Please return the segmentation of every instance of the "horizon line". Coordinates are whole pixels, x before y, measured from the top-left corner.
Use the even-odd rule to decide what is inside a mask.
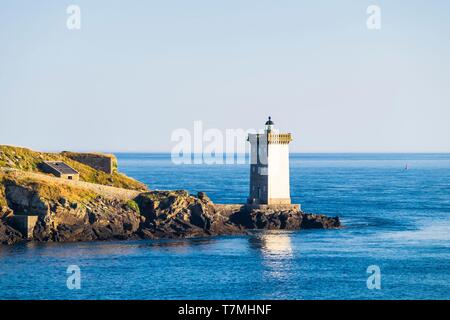
[[[290,154],[450,154],[450,151],[291,151]],[[119,151],[104,151],[82,150],[77,150],[73,152],[82,152],[90,153],[97,152],[102,153],[123,154],[127,153],[134,154],[171,154],[170,151],[126,151],[125,150]],[[220,153],[216,153],[225,155],[229,154],[240,155],[246,155],[250,154],[249,152],[241,153],[228,153],[224,152]],[[70,151],[68,150],[63,150],[59,151],[51,150],[42,152],[55,152]],[[192,152],[191,155],[198,154],[204,154],[197,152]]]
[[[24,148],[39,152],[59,153],[65,151],[92,153],[123,153],[146,154],[171,154],[171,151],[165,150],[98,150],[88,149],[66,148],[56,149],[48,148],[38,148],[19,145],[5,144],[0,144],[0,146],[6,146]],[[422,151],[418,150],[402,151],[404,150],[396,151],[385,151],[381,150],[367,151],[356,151],[352,150],[332,151],[306,150],[300,151],[296,150],[294,151],[290,151],[290,154],[450,154],[450,150],[444,151],[435,150],[431,151]],[[249,154],[249,152],[230,153],[224,152],[217,152],[217,154],[224,154],[222,155],[231,154],[240,155],[245,154]],[[192,154],[203,154],[200,152],[192,152]]]

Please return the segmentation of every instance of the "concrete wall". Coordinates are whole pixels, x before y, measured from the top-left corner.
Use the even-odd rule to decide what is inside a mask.
[[[116,168],[116,160],[114,156],[110,155],[99,154],[91,153],[80,153],[64,152],[63,154],[71,159],[91,167],[97,170],[103,171],[108,174],[112,174]]]
[[[25,238],[29,239],[33,238],[33,234],[34,228],[38,220],[38,216],[18,215],[14,215],[12,218],[12,222],[15,228],[20,231],[23,235]]]

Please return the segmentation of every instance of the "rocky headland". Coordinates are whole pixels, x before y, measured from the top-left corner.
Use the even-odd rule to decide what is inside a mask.
[[[214,204],[203,191],[193,196],[184,190],[172,191],[151,191],[143,184],[118,172],[116,164],[112,173],[106,173],[74,160],[75,156],[68,157],[65,153],[56,154],[35,152],[28,149],[6,146],[0,146],[0,244],[12,244],[23,241],[58,242],[66,242],[123,239],[153,239],[199,237],[232,234],[243,234],[255,229],[282,229],[287,230],[340,228],[341,224],[338,217],[333,218],[322,215],[308,214],[301,211],[298,206],[279,206],[281,207]],[[63,161],[80,173],[80,181],[72,181],[58,178],[40,171],[39,163],[43,161]],[[36,219],[28,233],[21,230],[17,222],[24,216],[32,216]]]

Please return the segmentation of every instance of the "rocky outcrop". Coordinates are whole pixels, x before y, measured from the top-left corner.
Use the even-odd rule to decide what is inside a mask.
[[[6,224],[2,221],[0,221],[0,244],[7,244],[9,245],[14,244],[23,240],[23,237],[21,233],[10,226]]]
[[[48,204],[40,199],[39,193],[35,191],[32,187],[24,186],[18,184],[10,183],[5,184],[5,194],[9,207],[15,211],[23,214],[38,215],[42,215],[46,214],[49,210]]]
[[[161,191],[144,193],[137,197],[136,201],[140,208],[141,215],[143,217],[139,235],[144,238],[171,238],[207,236],[224,234],[243,233],[243,228],[234,224],[225,216],[216,211],[214,205],[204,193],[201,193],[196,197],[190,195],[185,191]]]
[[[13,215],[13,211],[10,209],[6,207],[0,207],[0,244],[13,244],[18,242],[22,240],[23,238],[22,234],[17,230],[10,226],[10,220]]]
[[[302,229],[332,229],[339,228],[341,227],[341,223],[339,217],[329,217],[324,215],[312,214],[302,213],[302,221],[300,227]]]
[[[251,206],[242,206],[240,210],[233,212],[230,216],[230,221],[236,225],[240,225],[246,229],[288,230],[309,229],[329,229],[340,228],[341,224],[339,218],[337,217],[332,218],[324,215],[308,214],[293,206],[288,209],[279,209],[268,208],[261,209],[257,207],[255,208]]]
[[[56,241],[61,242],[118,239],[128,239],[135,236],[141,222],[138,207],[134,202],[104,197],[90,193],[84,193],[77,189],[62,189],[57,185],[50,185],[50,191],[45,185],[34,182],[30,184],[6,178],[4,182],[6,201],[10,209],[7,218],[3,215],[2,223],[6,227],[2,229],[2,243],[10,243],[9,239],[16,227],[13,221],[14,215],[28,215],[37,216],[38,220],[33,231],[33,239],[37,241]]]
[[[279,211],[270,209],[271,210],[262,210],[257,208],[247,207],[243,206],[242,209],[234,213],[230,217],[230,221],[247,229],[270,229],[268,230],[278,229],[295,230],[300,228],[302,221],[302,212],[299,210],[283,210]]]
[[[287,209],[264,208],[242,205],[216,205],[203,193],[193,196],[184,191],[154,191],[141,193],[133,200],[114,199],[103,196],[89,194],[82,198],[67,196],[67,191],[58,193],[53,185],[52,192],[43,194],[44,187],[34,184],[22,184],[9,180],[5,185],[5,194],[10,210],[4,213],[0,228],[0,243],[12,244],[24,238],[5,217],[17,214],[35,215],[39,217],[33,232],[33,240],[63,242],[141,238],[148,239],[171,238],[182,238],[231,234],[242,234],[254,229],[278,229],[293,230],[305,228],[340,228],[339,218],[331,218],[321,215],[307,215],[293,205]]]
[[[49,205],[49,211],[44,216],[40,216],[37,224],[34,230],[34,239],[38,241],[56,241],[61,242],[103,240],[116,239],[128,239],[133,237],[138,229],[140,224],[140,217],[139,213],[125,203],[118,201],[101,198],[98,198],[88,204],[70,203],[63,198],[57,203],[53,203]]]

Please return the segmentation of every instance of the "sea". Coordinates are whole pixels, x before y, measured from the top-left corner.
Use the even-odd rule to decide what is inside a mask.
[[[305,212],[339,216],[345,228],[335,230],[256,231],[249,235],[175,240],[146,240],[70,243],[28,243],[11,246],[0,246],[0,299],[450,299],[450,154],[290,154],[291,195],[293,203],[299,203]],[[173,164],[170,154],[117,154],[121,171],[148,184],[150,189],[185,189],[194,194],[204,190],[215,203],[244,203],[248,194],[249,164]]]

